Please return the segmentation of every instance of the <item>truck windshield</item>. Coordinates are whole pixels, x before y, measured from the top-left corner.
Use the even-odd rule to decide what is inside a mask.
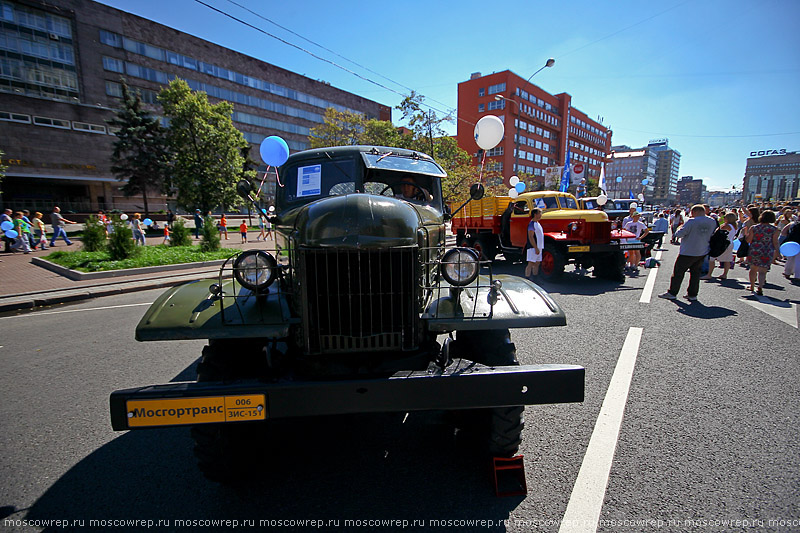
[[[352,193],[356,191],[356,185],[360,178],[356,161],[352,158],[344,158],[301,162],[295,166],[290,166],[283,170],[280,179],[283,186],[277,186],[276,191],[278,203],[283,208],[292,207],[320,199],[328,196]]]
[[[559,209],[558,202],[556,197],[540,197],[533,199],[536,207],[544,210],[549,209]]]
[[[395,170],[440,177],[445,177],[445,172],[434,162],[430,160],[417,158],[409,156],[402,156],[396,155],[391,152],[387,152],[383,154],[371,153],[362,153],[366,166],[371,169],[376,169]]]

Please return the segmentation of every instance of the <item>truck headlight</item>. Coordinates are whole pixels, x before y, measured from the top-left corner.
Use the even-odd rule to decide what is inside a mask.
[[[255,291],[264,290],[272,284],[276,276],[277,264],[273,256],[264,251],[258,250],[252,250],[241,253],[234,262],[233,268],[235,279],[244,287],[250,290]]]
[[[474,250],[466,248],[454,248],[446,251],[441,261],[440,270],[442,275],[446,281],[452,285],[461,287],[468,285],[474,281],[478,276],[480,267],[478,255]]]

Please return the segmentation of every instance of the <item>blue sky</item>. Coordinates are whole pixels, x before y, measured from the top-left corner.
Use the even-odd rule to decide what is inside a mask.
[[[553,56],[556,65],[537,74],[532,81],[550,93],[571,93],[573,106],[613,128],[612,143],[639,147],[656,138],[668,138],[671,147],[682,153],[680,175],[692,175],[713,189],[741,186],[747,158],[752,150],[779,149],[800,150],[800,34],[796,26],[800,16],[800,0],[667,0],[663,2],[566,0],[562,2],[510,1],[483,2],[471,1],[326,1],[274,2],[250,0],[202,0],[206,3],[392,89],[387,90],[211,10],[195,0],[101,0],[105,4],[127,11],[393,107],[413,88],[439,112],[457,107],[457,83],[467,80],[472,72],[489,73],[509,69],[526,78]],[[261,18],[258,14],[336,53],[329,52]]]

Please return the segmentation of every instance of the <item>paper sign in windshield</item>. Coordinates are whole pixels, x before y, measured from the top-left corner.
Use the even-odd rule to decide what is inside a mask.
[[[321,195],[321,165],[311,165],[313,166],[298,167],[298,176],[297,183],[298,189],[297,194],[298,198]]]

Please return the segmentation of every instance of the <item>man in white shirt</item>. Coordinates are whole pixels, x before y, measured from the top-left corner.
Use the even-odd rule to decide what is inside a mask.
[[[707,216],[704,206],[698,203],[691,208],[691,217],[674,236],[681,239],[679,254],[675,261],[669,290],[665,293],[659,295],[660,298],[675,300],[680,289],[686,270],[690,272],[690,278],[686,296],[689,301],[696,301],[700,283],[700,273],[704,258],[709,253],[709,242],[712,235],[718,226],[715,220]]]

